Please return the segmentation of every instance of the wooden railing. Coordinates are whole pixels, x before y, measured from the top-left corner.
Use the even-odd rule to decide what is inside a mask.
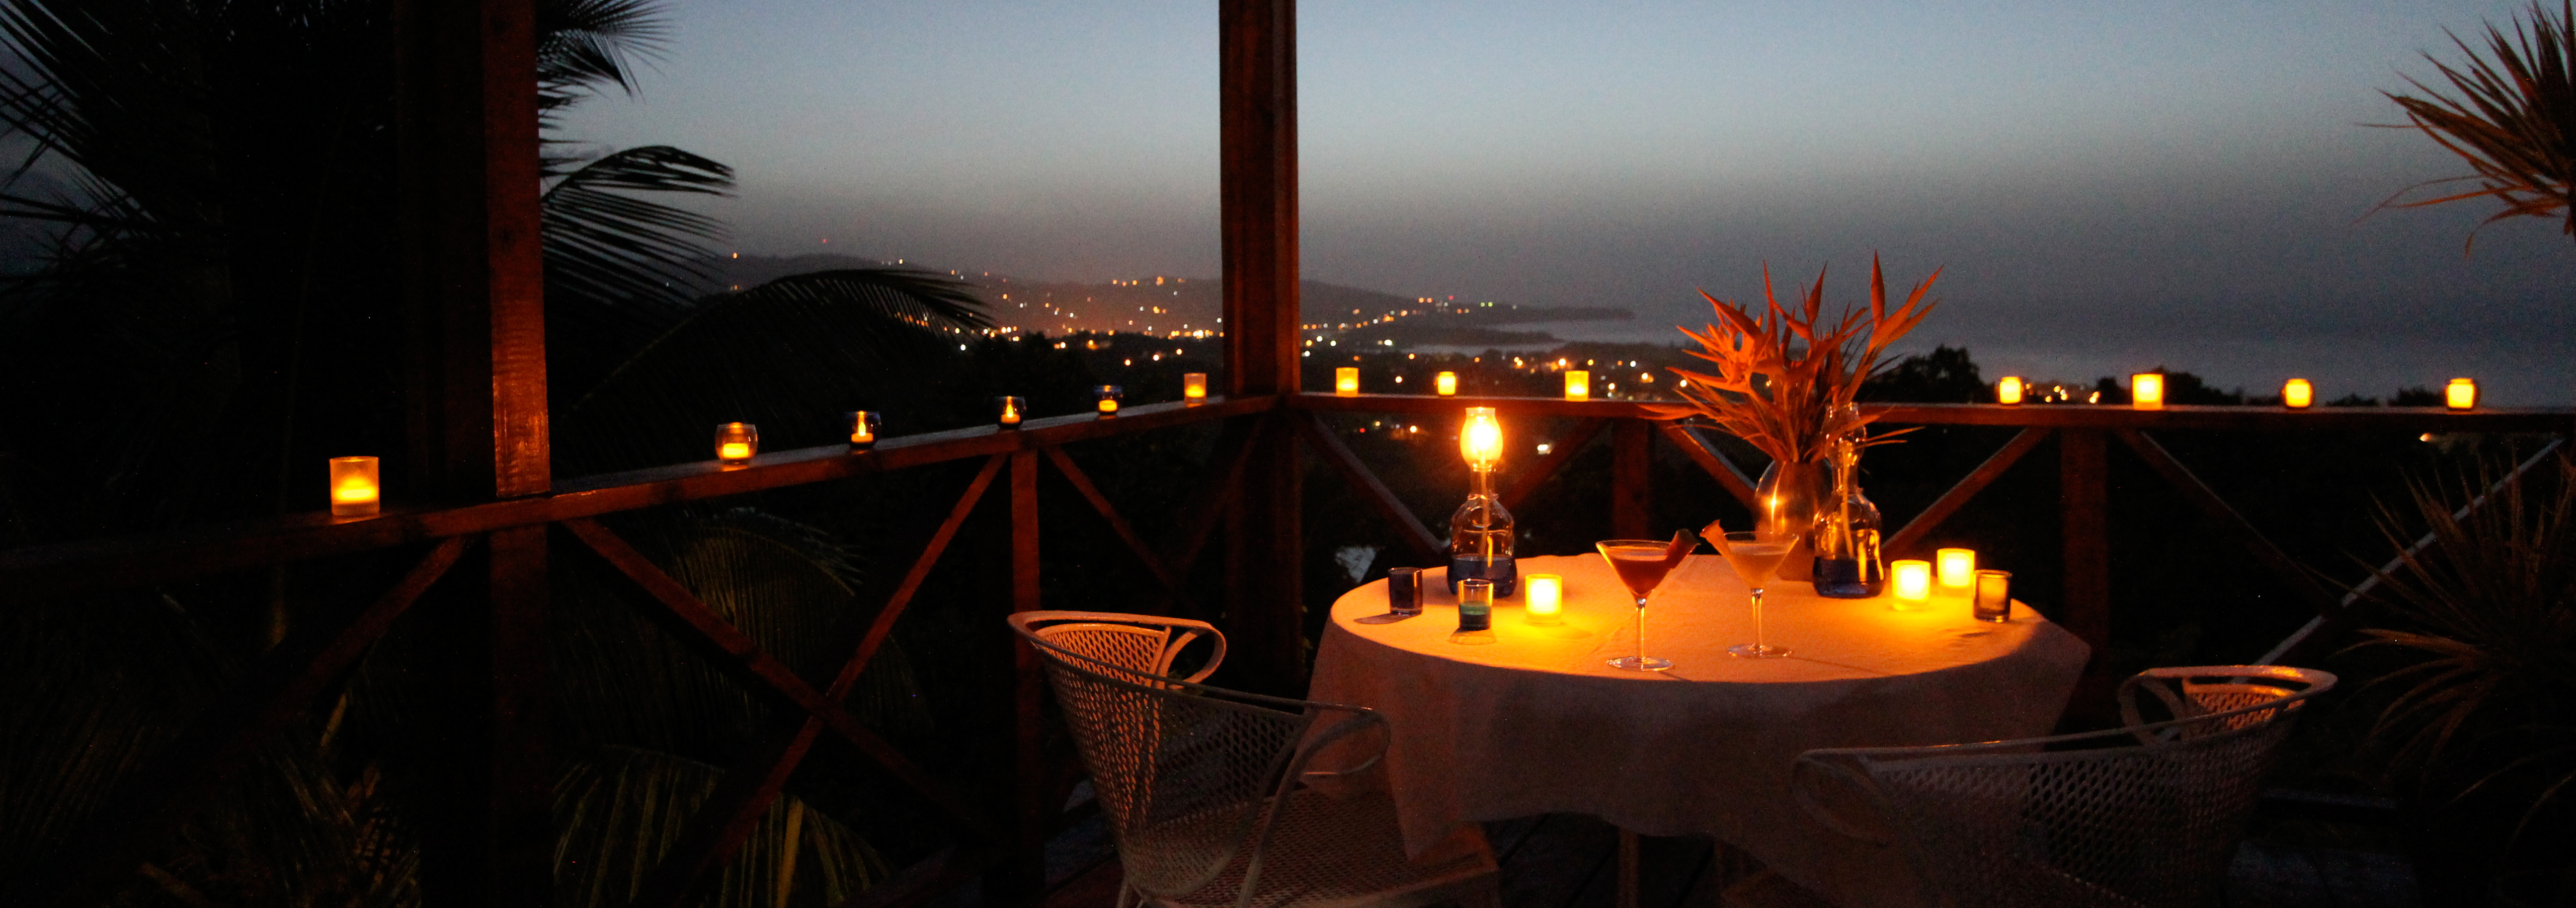
[[[857,900],[876,907],[915,904],[982,872],[997,897],[1028,896],[1042,877],[1041,850],[1075,777],[1040,739],[1043,683],[1032,654],[1012,643],[1013,759],[1009,816],[993,816],[852,716],[842,705],[978,505],[997,483],[1007,486],[1010,612],[1040,608],[1038,488],[1042,462],[1050,465],[1101,518],[1162,588],[1142,600],[1195,610],[1186,580],[1221,520],[1278,399],[1134,406],[1111,418],[1090,415],[1035,419],[1012,431],[988,427],[892,438],[861,452],[838,445],[761,454],[746,466],[693,463],[571,480],[549,494],[448,508],[403,508],[365,519],[318,514],[0,552],[0,608],[101,591],[152,586],[371,550],[427,546],[391,589],[347,613],[304,621],[143,769],[126,778],[88,824],[57,849],[59,876],[8,883],[7,904],[94,904],[113,892],[215,792],[248,767],[258,746],[304,715],[311,703],[477,545],[492,535],[554,528],[629,582],[656,619],[785,716],[750,741],[645,884],[636,906],[682,905],[744,842],[820,737],[839,738],[924,799],[968,837]],[[982,463],[827,680],[802,678],[599,520],[622,512],[978,459]],[[1151,546],[1063,447],[1218,420],[1226,422],[1197,493],[1188,496],[1167,544]],[[494,672],[542,673],[543,649],[493,654]]]
[[[396,509],[374,518],[336,519],[320,514],[0,552],[0,605],[167,583],[374,549],[425,548],[391,589],[343,615],[306,621],[145,769],[128,778],[90,824],[60,849],[62,875],[13,887],[10,904],[76,904],[115,888],[212,793],[247,766],[257,745],[292,722],[473,547],[492,534],[562,529],[561,535],[630,583],[645,608],[787,717],[757,734],[650,878],[635,905],[680,906],[730,858],[821,737],[836,737],[883,768],[965,832],[959,843],[861,897],[871,906],[914,905],[982,872],[995,898],[1031,896],[1042,871],[1037,861],[1072,777],[1041,742],[1043,687],[1032,655],[1014,644],[1009,814],[995,817],[851,716],[841,702],[883,647],[964,524],[997,482],[1008,487],[1009,611],[1041,608],[1038,485],[1043,461],[1095,512],[1159,587],[1139,601],[1213,615],[1187,581],[1230,509],[1243,506],[1247,461],[1303,443],[1396,529],[1394,543],[1428,564],[1442,561],[1442,542],[1323,418],[1337,411],[1455,416],[1463,406],[1495,406],[1507,419],[1572,418],[1549,454],[1522,470],[1504,493],[1508,505],[1527,500],[1602,432],[1611,439],[1609,517],[1617,534],[1647,532],[1653,447],[1659,436],[1748,506],[1753,483],[1695,427],[1662,420],[1630,401],[1301,395],[1131,407],[1112,419],[1086,415],[1034,420],[1013,431],[986,427],[887,439],[865,452],[836,445],[763,454],[746,467],[697,462],[568,481],[549,494],[455,507]],[[827,679],[799,677],[600,521],[602,517],[660,506],[980,459],[978,469]],[[2330,620],[2343,604],[2153,438],[2156,430],[2566,433],[2576,411],[2185,407],[2146,412],[2122,407],[1929,405],[1880,407],[1885,424],[2013,427],[2021,431],[1889,537],[1888,551],[1903,554],[2047,439],[2058,438],[2066,581],[2055,617],[2102,653],[2111,640],[2106,454],[2115,439]],[[1224,423],[1213,452],[1162,544],[1150,543],[1063,447],[1208,422]],[[1297,616],[1226,614],[1251,644]],[[1294,640],[1269,656],[1301,677]],[[543,651],[493,654],[500,672],[513,660],[544,659]],[[2080,699],[2102,693],[2099,658]]]

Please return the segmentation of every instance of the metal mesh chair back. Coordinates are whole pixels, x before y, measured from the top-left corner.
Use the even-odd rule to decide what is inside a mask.
[[[1359,772],[1374,766],[1386,742],[1377,736],[1357,765],[1336,771],[1308,771],[1310,761],[1356,732],[1384,726],[1375,713],[1359,708],[1254,695],[1196,683],[1215,663],[1186,679],[1164,675],[1172,654],[1190,641],[1157,628],[1163,623],[1187,625],[1222,642],[1214,629],[1195,622],[1097,613],[1031,612],[1011,616],[1012,626],[1037,650],[1119,850],[1127,888],[1152,899],[1178,905],[1416,904],[1387,894],[1430,893],[1482,873],[1490,889],[1491,855],[1427,867],[1406,864],[1390,804],[1383,795],[1333,799],[1302,787],[1307,778]],[[1342,854],[1355,846],[1370,849],[1362,860]]]
[[[2102,732],[1980,744],[1810,751],[1799,759],[1796,789],[1801,803],[1821,822],[1853,837],[1897,843],[1908,854],[1935,905],[2200,907],[2214,897],[2259,794],[2262,778],[2306,700],[2331,688],[2336,679],[2325,672],[2266,666],[2218,666],[2151,670],[2129,680],[2121,689],[2126,726]],[[2175,718],[2141,723],[2147,692]]]
[[[1203,680],[1218,667],[1226,654],[1223,634],[1207,623],[1183,619],[1113,613],[1077,612],[1046,612],[1047,621],[1033,626],[1032,633],[1057,648],[1124,669],[1158,677],[1169,674],[1174,660],[1192,643],[1205,637],[1213,642],[1213,653],[1198,670],[1183,680],[1195,683]]]

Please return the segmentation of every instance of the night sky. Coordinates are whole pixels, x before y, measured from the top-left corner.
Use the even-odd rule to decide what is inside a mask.
[[[2291,373],[2313,377],[2327,398],[2477,375],[2496,404],[2566,405],[2576,394],[2576,246],[2551,223],[2490,226],[2466,257],[2461,245],[2487,206],[2367,213],[2393,191],[2466,169],[2413,131],[2368,128],[2400,117],[2380,93],[2435,74],[2423,51],[2458,59],[2442,29],[2469,34],[2522,8],[2483,2],[1589,2],[1309,0],[1301,5],[1304,258],[1308,278],[1395,293],[1634,309],[1628,337],[1665,339],[1661,325],[1708,320],[1695,287],[1729,297],[1758,294],[1765,261],[1785,286],[1832,264],[1831,297],[1857,300],[1874,250],[1901,284],[1943,266],[1943,308],[1908,343],[1967,345],[1991,375],[2084,379],[2164,365],[2264,393]],[[863,2],[859,0],[677,0],[664,53],[646,67],[638,96],[597,99],[568,119],[560,136],[615,146],[673,143],[737,167],[741,196],[709,207],[736,227],[730,248],[757,254],[836,252],[1050,280],[1218,275],[1214,2]]]

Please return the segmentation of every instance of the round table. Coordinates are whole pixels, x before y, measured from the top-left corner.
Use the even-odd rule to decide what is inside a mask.
[[[1788,658],[1757,660],[1728,656],[1725,647],[1753,639],[1746,587],[1719,556],[1693,556],[1666,579],[1645,613],[1646,652],[1674,660],[1669,672],[1634,672],[1611,668],[1606,660],[1635,652],[1634,609],[1624,588],[1600,557],[1522,558],[1520,576],[1551,572],[1564,576],[1564,622],[1555,628],[1530,625],[1518,597],[1496,603],[1491,631],[1458,634],[1456,607],[1440,570],[1423,571],[1427,607],[1419,617],[1391,620],[1383,579],[1352,590],[1335,602],[1316,662],[1310,698],[1375,708],[1388,719],[1392,735],[1385,766],[1408,848],[1419,854],[1461,824],[1558,812],[1591,814],[1643,835],[1707,834],[1747,851],[1780,874],[1844,906],[1911,904],[1919,891],[1896,854],[1834,834],[1806,817],[1789,794],[1792,761],[1808,748],[1969,742],[2044,735],[2052,729],[2089,655],[2087,645],[2017,602],[2008,623],[1975,622],[1963,597],[1938,595],[1924,610],[1894,611],[1888,598],[1851,600],[1816,597],[1805,583],[1775,582],[1766,597],[1765,642],[1792,650]]]

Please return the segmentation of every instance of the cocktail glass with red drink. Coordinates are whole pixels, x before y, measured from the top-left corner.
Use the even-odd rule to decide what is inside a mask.
[[[1635,603],[1636,655],[1608,660],[1611,666],[1625,670],[1654,671],[1669,669],[1673,664],[1669,659],[1646,656],[1643,638],[1643,615],[1650,595],[1676,566],[1680,565],[1694,546],[1687,533],[1678,533],[1669,542],[1650,540],[1607,540],[1596,543],[1597,549],[1632,594]]]

